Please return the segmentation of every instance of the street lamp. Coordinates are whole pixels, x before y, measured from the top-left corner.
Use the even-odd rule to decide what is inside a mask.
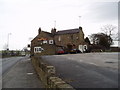
[[[80,21],[81,17],[82,16],[79,16],[79,27],[81,23]]]
[[[9,50],[9,35],[11,35],[11,33],[8,33],[7,44],[7,50]]]
[[[54,22],[54,28],[56,28],[56,19]]]

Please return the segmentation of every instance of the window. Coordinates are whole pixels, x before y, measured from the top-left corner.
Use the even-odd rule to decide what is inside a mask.
[[[47,44],[47,41],[45,40],[44,39],[43,44]]]
[[[61,41],[61,37],[59,35],[58,40],[59,41]]]
[[[80,37],[76,37],[77,41],[79,38]]]
[[[49,44],[54,44],[53,40],[49,40]]]
[[[40,47],[34,47],[34,53],[41,53],[44,49]]]
[[[87,49],[87,45],[84,45],[83,48],[85,52]]]

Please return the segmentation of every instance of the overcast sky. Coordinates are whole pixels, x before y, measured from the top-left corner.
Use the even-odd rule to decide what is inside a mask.
[[[118,26],[118,1],[120,0],[0,0],[0,50],[4,48],[7,43],[8,32],[9,33],[11,33],[11,35],[9,35],[9,48],[12,49],[17,50],[21,49],[31,42],[29,38],[33,38],[37,35],[38,31],[38,29],[40,26],[42,30],[50,32],[52,30],[50,29],[54,27],[54,21],[56,21],[56,28],[57,30],[61,30],[77,28],[78,28],[80,24],[83,28],[83,31],[85,35],[85,37],[92,34],[92,33],[96,33],[100,32],[100,28],[104,25],[111,24],[117,26]],[[79,17],[79,16],[81,16],[80,20]]]

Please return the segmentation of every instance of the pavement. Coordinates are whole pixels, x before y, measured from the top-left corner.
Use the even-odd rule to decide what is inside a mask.
[[[38,77],[32,65],[30,58],[24,58],[22,59],[9,70],[2,78],[2,88],[44,88],[44,86]]]

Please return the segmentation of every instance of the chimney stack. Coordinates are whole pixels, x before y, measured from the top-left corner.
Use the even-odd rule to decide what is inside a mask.
[[[82,27],[79,27],[79,30],[82,30]]]
[[[51,32],[54,36],[56,32],[56,28],[52,28]]]
[[[42,33],[41,32],[41,28],[38,29],[38,34]]]

